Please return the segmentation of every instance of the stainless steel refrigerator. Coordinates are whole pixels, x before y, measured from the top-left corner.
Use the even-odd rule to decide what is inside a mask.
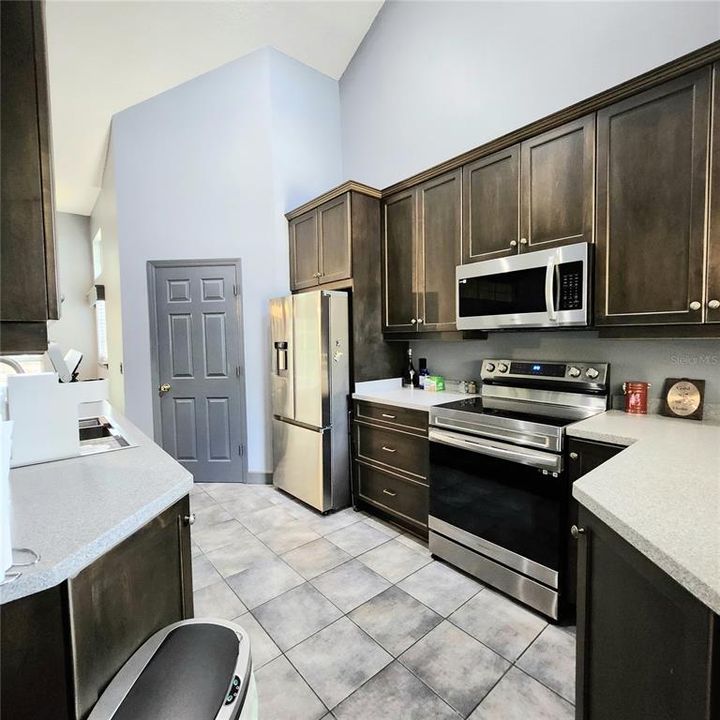
[[[348,295],[343,292],[315,291],[270,300],[272,367],[272,389],[274,485],[322,512],[346,507],[350,501],[348,435],[349,354]]]

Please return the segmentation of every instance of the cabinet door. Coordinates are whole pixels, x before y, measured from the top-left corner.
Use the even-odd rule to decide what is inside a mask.
[[[297,290],[318,285],[319,279],[319,254],[318,217],[316,209],[305,214],[291,221],[289,229],[290,235],[291,289]]]
[[[522,143],[521,150],[521,228],[520,251],[541,249],[579,242],[591,242],[593,238],[595,126],[595,116],[592,115],[567,124]]]
[[[419,331],[456,331],[455,271],[461,257],[461,232],[462,176],[460,170],[432,180],[419,187],[418,192],[420,285]]]
[[[707,256],[707,272],[706,283],[707,291],[705,301],[706,309],[705,322],[720,323],[720,63],[715,63],[713,70],[713,104],[712,153],[710,165],[711,170],[710,187],[710,205]]]
[[[383,329],[386,332],[415,330],[418,316],[417,281],[417,237],[416,196],[415,190],[409,190],[390,197],[384,202],[384,237],[383,241],[384,281],[384,318]]]
[[[320,242],[320,283],[326,283],[351,278],[350,216],[350,202],[349,193],[324,204],[318,208],[318,227]]]
[[[638,325],[703,322],[703,259],[710,88],[710,71],[708,67],[673,80],[600,111],[597,118],[598,148],[596,325]]]
[[[519,183],[520,147],[516,145],[467,165],[463,169],[463,227],[462,262],[466,263],[516,254],[519,237]]]
[[[711,677],[712,640],[714,619],[710,610],[589,512],[580,508],[580,526],[584,531],[579,540],[578,592],[576,718],[580,720],[704,720],[711,717],[709,684]]]

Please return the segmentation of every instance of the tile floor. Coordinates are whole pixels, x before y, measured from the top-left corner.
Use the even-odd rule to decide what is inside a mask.
[[[574,680],[575,641],[573,629],[549,625],[544,619],[432,557],[424,543],[368,515],[348,509],[325,517],[267,485],[203,484],[194,486],[190,501],[197,518],[192,530],[195,615],[225,618],[236,622],[249,632],[260,701],[260,720],[426,720],[468,718],[475,720],[573,720]]]

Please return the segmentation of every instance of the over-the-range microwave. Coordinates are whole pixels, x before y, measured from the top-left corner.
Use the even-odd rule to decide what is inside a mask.
[[[510,328],[547,328],[588,326],[590,318],[591,247],[583,242],[546,250],[540,250],[456,267],[456,306],[458,330],[488,330]]]

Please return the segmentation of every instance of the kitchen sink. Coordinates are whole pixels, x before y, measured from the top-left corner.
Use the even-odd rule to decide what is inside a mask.
[[[80,419],[79,426],[80,454],[85,455],[100,453],[131,447],[131,443],[123,436],[119,429],[115,426],[104,416],[93,417]]]

